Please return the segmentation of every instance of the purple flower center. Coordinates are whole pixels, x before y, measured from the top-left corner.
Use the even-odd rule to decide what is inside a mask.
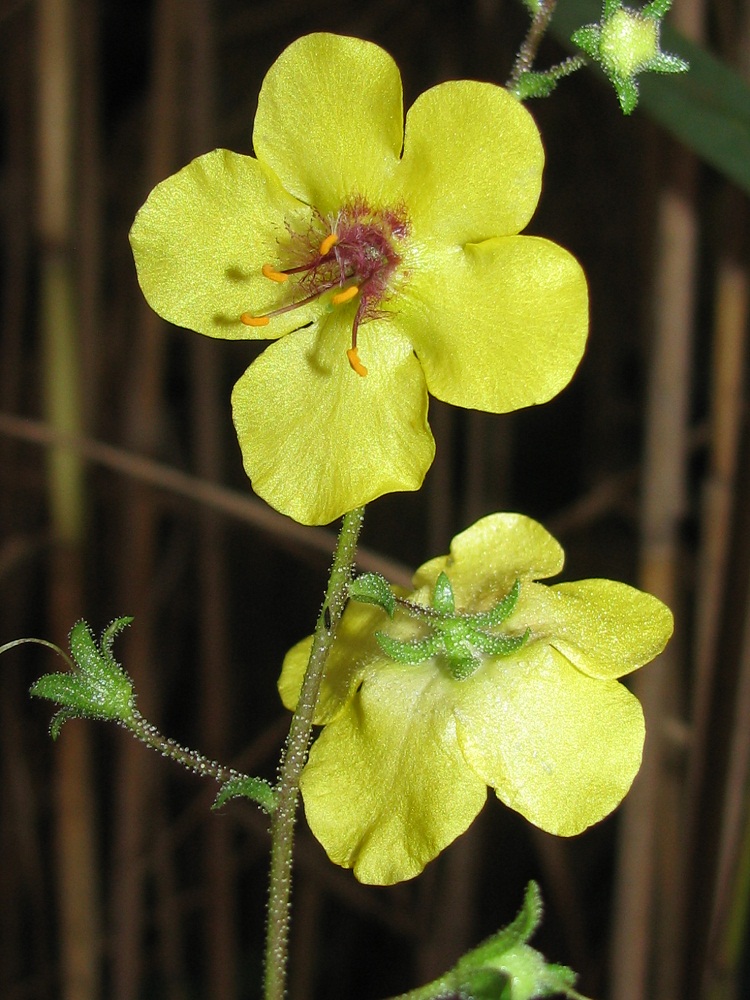
[[[263,276],[285,287],[291,278],[291,301],[263,315],[242,314],[241,321],[251,327],[265,326],[274,317],[296,309],[335,289],[329,300],[335,308],[357,299],[357,307],[353,318],[351,347],[347,352],[349,363],[357,374],[364,376],[368,373],[358,356],[357,337],[359,326],[367,320],[382,316],[379,305],[388,296],[390,280],[401,261],[397,246],[409,233],[408,219],[402,209],[374,210],[359,196],[342,207],[336,215],[325,220],[317,213],[308,231],[302,235],[290,231],[289,245],[283,248],[284,268],[267,263],[262,267]]]

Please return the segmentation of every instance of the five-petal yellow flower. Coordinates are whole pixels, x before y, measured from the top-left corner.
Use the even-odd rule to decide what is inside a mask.
[[[279,510],[304,523],[324,523],[387,492],[419,489],[435,451],[427,420],[428,392],[451,404],[499,413],[549,400],[569,382],[583,352],[587,330],[587,288],[581,268],[568,252],[545,239],[517,235],[530,220],[540,195],[543,149],[533,118],[511,94],[496,85],[470,81],[447,82],[422,93],[403,120],[401,78],[392,58],[376,45],[354,38],[315,33],[301,38],[284,51],[267,74],[260,93],[253,135],[255,158],[220,149],[200,157],[156,187],[137,216],[130,235],[140,284],[152,307],[167,320],[219,339],[276,338],[234,386],[233,413],[246,470],[257,493]]]
[[[626,794],[640,766],[645,726],[639,702],[617,679],[654,658],[664,647],[673,629],[671,612],[656,598],[624,584],[600,579],[550,585],[534,582],[559,573],[564,561],[561,547],[540,524],[522,515],[503,513],[485,517],[453,540],[450,555],[433,559],[418,570],[408,602],[429,608],[449,579],[460,629],[472,620],[482,624],[481,647],[488,645],[486,612],[505,604],[500,632],[511,651],[491,656],[465,638],[456,645],[476,658],[476,669],[455,671],[448,654],[438,653],[419,663],[393,660],[373,635],[378,629],[395,645],[410,651],[427,635],[430,617],[415,620],[407,603],[399,603],[392,621],[380,607],[351,602],[346,609],[323,683],[315,722],[326,726],[312,748],[301,782],[308,824],[335,863],[351,868],[362,882],[388,884],[412,877],[469,826],[485,802],[488,784],[503,802],[543,830],[559,835],[574,836],[612,811]],[[298,643],[286,656],[278,687],[286,707],[294,708],[310,650],[310,639]]]

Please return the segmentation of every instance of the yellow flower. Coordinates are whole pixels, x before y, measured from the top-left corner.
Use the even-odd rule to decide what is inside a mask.
[[[418,489],[434,456],[434,444],[427,421],[428,392],[452,404],[499,413],[546,401],[567,385],[580,359],[587,334],[587,290],[582,269],[569,253],[546,239],[516,236],[532,216],[540,191],[544,152],[531,114],[505,89],[486,83],[453,80],[421,94],[403,121],[401,79],[393,59],[376,45],[354,38],[314,33],[291,44],[269,70],[260,92],[253,136],[256,158],[222,150],[203,155],[156,187],[137,216],[130,235],[140,283],[151,306],[167,320],[219,339],[276,338],[234,386],[233,413],[246,470],[257,493],[279,510],[304,523],[324,523],[387,492]]]
[[[505,804],[550,833],[571,837],[606,816],[625,796],[640,766],[645,727],[639,702],[617,679],[656,657],[672,633],[672,614],[659,600],[624,584],[600,579],[550,585],[534,582],[561,572],[563,549],[540,524],[522,515],[502,513],[483,518],[453,540],[450,555],[433,559],[416,571],[413,594],[398,599],[392,621],[381,607],[350,602],[326,669],[316,721],[326,727],[313,746],[301,782],[308,824],[335,863],[352,868],[360,881],[386,885],[412,877],[469,826],[485,802],[488,784]],[[297,644],[286,656],[278,687],[286,707],[295,706],[310,647],[310,639]]]

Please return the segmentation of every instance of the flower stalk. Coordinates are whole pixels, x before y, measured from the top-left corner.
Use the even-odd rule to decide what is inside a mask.
[[[338,540],[324,603],[317,622],[310,654],[298,702],[291,723],[281,763],[276,804],[271,826],[272,840],[265,969],[265,1000],[284,1000],[286,985],[293,843],[300,775],[306,762],[312,733],[313,721],[325,665],[347,600],[358,539],[363,522],[364,506],[345,513]]]
[[[516,86],[522,75],[530,70],[533,64],[543,37],[546,31],[555,9],[558,0],[539,0],[530,26],[526,37],[518,52],[510,77],[506,85],[509,90],[514,91]]]

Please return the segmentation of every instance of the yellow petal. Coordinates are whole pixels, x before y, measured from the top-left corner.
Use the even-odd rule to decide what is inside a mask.
[[[388,665],[375,638],[375,632],[389,625],[389,619],[382,609],[350,601],[341,620],[335,642],[327,661],[314,720],[319,725],[330,723],[339,713],[366,671],[376,672],[381,665]],[[296,707],[312,644],[312,637],[308,637],[295,645],[286,655],[278,683],[279,694],[285,707],[293,711]]]
[[[426,864],[468,827],[486,800],[486,784],[468,768],[457,744],[450,698],[451,681],[441,677],[433,667],[409,668],[392,664],[369,676],[342,714],[325,729],[313,747],[301,783],[307,819],[311,829],[334,863],[352,868],[359,881],[374,884],[390,884],[417,876]]]
[[[655,597],[622,583],[603,579],[594,579],[554,585],[550,587],[532,586],[522,591],[513,619],[520,624],[528,623],[534,635],[544,637],[582,671],[595,678],[614,678],[622,676],[651,661],[663,650],[673,631],[673,617],[671,611]]]
[[[531,115],[508,91],[491,84],[472,81],[453,81],[439,85],[420,95],[407,113],[403,157],[397,176],[417,242],[424,240],[458,245],[521,232],[536,209],[541,184],[544,154],[539,133]]]
[[[287,653],[283,661],[282,670],[277,685],[282,702],[285,708],[291,711],[296,709],[303,680],[311,652],[313,637],[308,636],[293,646]],[[320,721],[316,718],[316,722]]]
[[[227,339],[275,338],[306,322],[320,310],[317,304],[274,319],[272,324],[254,331],[240,322],[240,315],[246,311],[262,313],[279,305],[279,286],[261,275],[262,264],[278,259],[279,241],[286,237],[285,222],[304,232],[309,224],[310,209],[288,196],[268,170],[251,157],[217,149],[193,161],[176,174],[158,184],[136,216],[130,235],[140,286],[151,307],[166,320],[210,336]]]
[[[619,682],[595,680],[579,672],[558,652],[535,641],[513,656],[488,662],[457,689],[456,708],[459,740],[467,760],[480,777],[494,788],[499,799],[543,830],[561,836],[576,835],[611,812],[625,796],[640,766],[644,736],[643,714],[636,698]]]
[[[444,570],[449,577],[454,590],[457,609],[473,612],[489,609],[511,589],[516,580],[542,579],[560,573],[565,556],[560,545],[539,523],[523,515],[512,513],[496,513],[483,518],[453,539],[449,556],[438,557],[420,567],[413,579],[415,589],[426,587],[432,589],[439,573]]]
[[[354,38],[321,33],[301,37],[285,50],[269,70],[260,93],[253,135],[254,148],[258,158],[273,168],[287,190],[324,214],[336,212],[343,202],[358,194],[379,204],[385,191],[390,192],[388,177],[399,161],[403,136],[402,90],[399,70],[390,56],[375,44]]]
[[[429,392],[454,405],[500,413],[548,401],[569,383],[581,358],[588,332],[588,297],[585,277],[579,264],[567,251],[551,242],[535,237],[516,236],[499,238],[440,253],[426,254],[421,266],[414,269],[403,289],[402,323],[425,370]]]
[[[427,422],[427,396],[422,371],[407,342],[383,321],[368,322],[359,345],[360,358],[370,373],[363,378],[352,370],[345,354],[351,338],[350,316],[338,311],[331,315],[318,337],[315,329],[300,330],[271,345],[251,366],[236,384],[232,399],[234,419],[246,470],[256,492],[275,508],[304,524],[323,524],[388,492],[419,489],[434,456],[434,444]]]

